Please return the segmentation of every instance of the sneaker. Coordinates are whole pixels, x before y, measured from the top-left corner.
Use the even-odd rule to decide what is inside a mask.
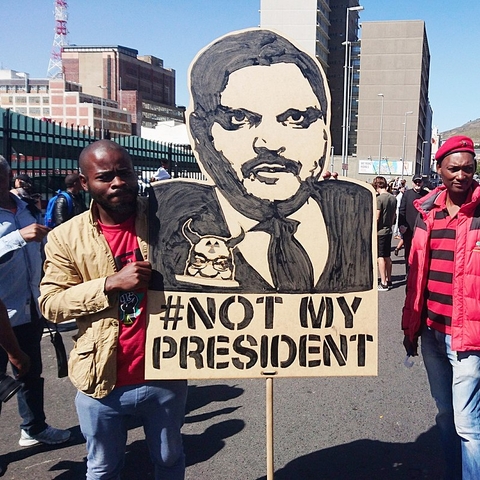
[[[387,286],[389,290],[393,287],[393,283],[391,281],[387,281]]]
[[[378,291],[387,291],[389,290],[388,286],[381,283],[379,283],[378,286]]]
[[[19,441],[19,445],[24,447],[33,446],[41,443],[50,445],[63,443],[69,440],[71,433],[69,430],[63,430],[54,428],[48,425],[45,430],[36,435],[31,436],[22,429],[21,432],[21,436]]]

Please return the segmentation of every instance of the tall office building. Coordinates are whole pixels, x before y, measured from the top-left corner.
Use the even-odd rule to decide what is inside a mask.
[[[348,17],[348,46],[352,52],[346,69],[346,53],[347,9],[359,6],[359,0],[261,0],[260,21],[261,27],[276,30],[295,41],[302,48],[311,54],[316,56],[326,72],[331,94],[331,128],[332,144],[335,155],[340,155],[342,151],[342,137],[344,121],[344,113],[343,109],[344,101],[344,72],[348,70],[351,88],[349,90],[351,100],[349,104],[350,131],[349,152],[352,153],[356,143],[356,116],[358,88],[358,11],[350,11]]]
[[[358,39],[359,25],[359,11],[346,9],[359,8],[359,0],[330,0],[330,17],[328,71],[327,76],[329,83],[331,95],[332,113],[331,128],[332,144],[335,155],[342,155],[343,127],[345,123],[345,133],[348,137],[347,147],[348,156],[355,152],[356,143],[358,99],[358,83],[360,61],[359,56],[360,51]],[[345,88],[348,88],[348,100],[345,99]],[[345,83],[345,73],[349,74]],[[348,40],[346,38],[348,29]]]
[[[427,173],[422,165],[422,160],[430,157],[432,113],[428,97],[430,58],[428,43],[424,21],[406,21],[362,22],[362,28],[357,147],[358,172],[361,178],[379,173],[388,176],[409,176],[415,173]]]
[[[330,25],[329,18],[330,13],[329,0],[261,0],[260,21],[261,27],[278,31],[294,41],[304,50],[317,57],[325,70],[328,68],[328,58],[329,50],[328,46]]]

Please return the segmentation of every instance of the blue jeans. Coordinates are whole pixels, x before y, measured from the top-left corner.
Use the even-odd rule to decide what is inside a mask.
[[[480,479],[480,351],[457,352],[451,351],[451,336],[426,327],[421,337],[421,349],[428,376],[431,392],[436,402],[438,410],[436,422],[439,427],[447,465],[447,479],[476,480]]]
[[[118,480],[123,466],[128,427],[127,422],[130,416],[141,418],[150,455],[155,468],[155,480],[184,480],[185,462],[181,433],[184,417],[187,389],[187,381],[153,381],[142,384],[115,388],[106,398],[95,399],[78,391],[75,402],[81,430],[87,442],[87,480]]]
[[[17,394],[18,410],[22,420],[20,428],[24,430],[30,435],[36,435],[46,429],[47,425],[45,421],[44,404],[44,380],[41,376],[42,372],[41,342],[43,329],[43,319],[38,318],[38,315],[32,315],[32,321],[28,323],[17,326],[13,328],[16,337],[20,347],[30,358],[31,362],[31,366],[29,372],[21,378],[22,387]],[[0,372],[5,374],[8,361],[8,356],[4,350],[0,347]],[[18,370],[12,366],[13,373],[18,375]]]

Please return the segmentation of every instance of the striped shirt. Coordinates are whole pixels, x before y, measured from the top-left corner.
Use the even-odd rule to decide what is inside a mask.
[[[458,223],[458,216],[451,217],[446,208],[443,197],[443,207],[435,212],[434,220],[429,242],[430,248],[429,269],[426,288],[427,325],[434,329],[447,334],[451,335],[451,325],[453,306],[453,282],[455,254],[456,230]]]

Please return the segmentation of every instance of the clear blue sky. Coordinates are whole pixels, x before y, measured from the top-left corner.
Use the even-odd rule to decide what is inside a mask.
[[[260,0],[68,0],[68,39],[70,44],[85,45],[121,45],[137,49],[140,55],[152,55],[164,59],[164,67],[176,69],[177,87],[177,105],[188,105],[186,77],[189,64],[199,50],[219,36],[238,29],[258,26]],[[431,56],[430,99],[434,112],[434,124],[442,132],[480,117],[480,74],[478,21],[480,17],[480,2],[476,0],[363,0],[364,11],[360,12],[360,21],[401,20],[425,20]],[[37,78],[46,76],[54,35],[54,0],[1,0],[0,68],[24,71]]]

